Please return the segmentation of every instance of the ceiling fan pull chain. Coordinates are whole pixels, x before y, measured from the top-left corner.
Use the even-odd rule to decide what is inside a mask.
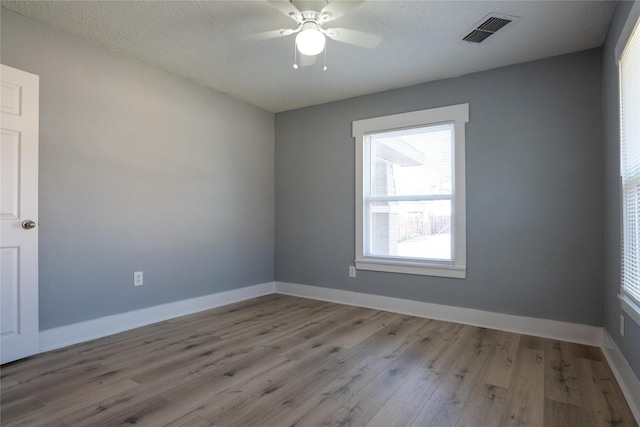
[[[324,62],[323,71],[326,71],[327,69],[327,47],[325,44],[324,55]]]
[[[298,69],[297,58],[297,50],[295,42],[294,43],[294,62],[293,67],[294,69]]]

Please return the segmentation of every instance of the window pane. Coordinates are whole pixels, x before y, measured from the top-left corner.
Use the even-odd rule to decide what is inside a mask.
[[[429,259],[447,261],[452,260],[451,215],[451,201],[396,202],[372,202],[368,204],[369,228],[369,256]]]
[[[452,193],[453,184],[452,179],[452,152],[454,132],[454,124],[443,124],[430,126],[378,133],[369,136],[370,168],[370,195],[396,195],[400,196],[421,195],[447,195]]]

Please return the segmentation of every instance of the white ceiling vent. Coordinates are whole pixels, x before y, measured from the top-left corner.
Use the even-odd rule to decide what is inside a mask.
[[[471,29],[466,32],[464,36],[461,37],[461,40],[473,43],[480,43],[518,18],[516,17],[491,13],[482,20]]]

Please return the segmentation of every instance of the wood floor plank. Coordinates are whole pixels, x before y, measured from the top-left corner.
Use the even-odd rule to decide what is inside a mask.
[[[328,420],[320,425],[335,426],[365,426],[396,391],[396,390],[380,385],[372,381],[368,383],[365,387],[358,392],[342,406],[335,411]]]
[[[185,409],[193,407],[206,406],[204,401],[200,403],[201,399],[211,395],[219,396],[226,393],[235,394],[238,389],[251,384],[263,375],[272,371],[277,371],[295,364],[283,357],[271,357],[278,351],[272,348],[268,348],[255,354],[256,357],[244,357],[227,365],[222,369],[216,370],[204,375],[200,375],[187,382],[182,382],[162,391],[163,396],[174,402],[185,402]],[[159,381],[155,381],[149,383],[157,388]],[[259,359],[264,359],[264,363],[256,363]]]
[[[448,343],[439,354],[429,365],[439,376],[438,383],[426,404],[414,421],[414,425],[431,425],[427,423],[436,423],[432,425],[455,425],[474,385],[492,349],[489,330],[470,327],[463,327],[454,334],[448,334],[450,339],[442,342]]]
[[[378,377],[375,381],[380,384],[397,390],[412,376],[418,371],[427,370],[432,370],[432,366],[436,360],[444,354],[447,348],[448,342],[444,340],[444,334],[432,330],[429,334],[419,337],[409,345],[393,361]]]
[[[327,310],[301,310],[286,316],[279,317],[277,320],[262,319],[259,323],[255,323],[244,329],[238,334],[231,334],[220,336],[226,340],[231,340],[241,338],[251,338],[257,342],[262,341],[273,341],[293,334],[298,335],[312,329],[316,326],[334,322],[334,319],[338,318],[340,314],[346,314],[352,309],[338,308]]]
[[[119,381],[106,384],[95,383],[88,386],[83,386],[72,391],[63,391],[47,397],[40,397],[41,400],[36,400],[38,406],[34,408],[22,407],[12,407],[7,410],[3,408],[2,413],[2,425],[38,425],[48,423],[53,423],[71,413],[83,410],[104,399],[136,388],[140,385],[129,379]]]
[[[197,415],[191,414],[187,414],[178,417],[178,418],[167,423],[162,426],[165,427],[211,427],[211,425],[208,421],[203,419]],[[176,409],[176,413],[180,413],[180,409]]]
[[[242,387],[237,387],[222,395],[221,404],[202,415],[211,423],[218,426],[247,425],[261,421],[267,416],[273,417],[286,412],[298,406],[306,400],[308,396],[316,394],[319,389],[326,386],[333,378],[333,374],[344,364],[342,354],[345,350],[338,347],[326,347],[322,352],[311,354],[307,357],[289,365],[284,365],[280,368],[273,369]]]
[[[346,348],[351,348],[368,338],[388,325],[393,318],[397,318],[396,314],[385,312],[379,312],[373,316],[364,320],[351,330],[343,334],[338,338],[334,340],[336,346],[337,345]]]
[[[32,398],[36,392],[45,398],[49,395],[53,395],[59,393],[64,393],[65,389],[70,390],[80,387],[84,384],[88,383],[103,375],[108,375],[110,369],[102,365],[95,365],[71,364],[61,369],[58,369],[32,376],[17,386],[3,392],[0,401],[3,406],[10,405],[17,401]]]
[[[0,382],[11,381],[16,382],[19,384],[37,376],[73,365],[96,363],[99,360],[88,360],[79,356],[77,350],[71,350],[63,351],[57,350],[35,356],[3,365],[0,368]],[[29,365],[30,369],[24,369],[25,364]]]
[[[456,423],[456,427],[473,427],[477,425],[478,420],[482,420],[483,426],[499,426],[501,421],[501,416],[508,393],[508,389],[478,381],[471,392]]]
[[[403,353],[406,348],[415,341],[428,335],[424,329],[429,322],[427,320],[409,316],[398,316],[387,325],[357,345],[369,347],[373,352],[381,357],[391,360],[396,358]]]
[[[41,400],[34,396],[32,399],[24,399],[19,401],[15,401],[10,404],[3,404],[0,419],[4,425],[27,425],[42,421],[41,415],[46,409]]]
[[[292,423],[312,410],[315,405],[321,404],[325,399],[329,405],[337,395],[350,390],[356,391],[377,374],[388,361],[369,355],[360,348],[351,350],[336,346],[326,348],[320,353],[312,353],[301,359],[294,365],[278,376],[282,380],[270,382],[268,389],[243,407],[245,413],[231,422],[217,417],[208,419],[215,425],[236,426],[254,425],[254,420],[259,420],[258,425],[271,425]],[[360,365],[361,361],[366,365]]]
[[[466,402],[470,393],[482,371],[484,365],[492,349],[492,344],[490,338],[491,334],[488,330],[477,328],[470,328],[472,334],[468,336],[466,344],[457,355],[447,355],[450,361],[450,366],[446,372],[441,375],[441,379],[430,399],[439,401],[448,404],[455,402]]]
[[[574,359],[572,349],[569,343],[562,342],[554,340],[546,340],[544,356],[546,365],[545,368],[545,395],[553,400],[574,405],[580,405],[581,401],[577,375],[575,371]]]
[[[426,369],[417,372],[405,382],[366,425],[370,427],[381,426],[409,426],[419,414],[423,408],[440,381],[440,374],[433,370]]]
[[[521,346],[516,358],[513,376],[509,390],[509,394],[502,413],[501,426],[519,426],[542,427],[544,419],[545,378],[545,353]]]
[[[198,363],[182,364],[179,369],[172,370],[171,365],[162,365],[157,367],[151,372],[146,371],[143,375],[137,374],[132,375],[133,379],[142,384],[152,384],[159,389],[175,388],[177,383],[199,379],[205,379],[216,382],[220,387],[224,387],[235,382],[236,377],[255,373],[255,369],[269,364],[273,357],[282,351],[282,345],[288,346],[300,341],[298,337],[289,337],[280,342],[276,342],[271,345],[261,346],[247,346],[243,343],[238,350],[216,355],[199,354]],[[170,372],[163,375],[158,371],[164,370]],[[268,361],[263,363],[260,361]]]
[[[500,331],[492,331],[491,334],[495,344],[483,368],[482,379],[484,383],[507,389],[511,380],[514,364],[517,354],[520,342],[520,335],[512,333]]]
[[[339,375],[326,386],[306,400],[293,411],[282,417],[278,417],[277,422],[282,425],[309,426],[316,426],[321,425],[325,422],[329,414],[333,414],[341,408],[345,402],[361,391],[389,362],[389,361],[374,355],[370,355],[350,369]]]
[[[596,426],[622,426],[633,425],[630,421],[633,417],[627,404],[620,399],[612,397],[620,394],[618,386],[609,368],[602,362],[576,358],[575,363],[581,393],[583,396],[582,408],[587,413]]]
[[[442,335],[441,343],[439,343],[439,347],[444,351],[433,359],[429,366],[432,369],[438,372],[443,373],[449,372],[453,364],[471,340],[481,332],[481,328],[477,328],[472,326],[462,326],[453,331]]]
[[[591,346],[574,343],[567,343],[573,356],[573,357],[583,359],[598,361],[605,361],[604,356],[600,348]]]
[[[224,427],[319,426],[510,426],[638,426],[599,348],[582,345],[298,297],[273,294],[154,324],[0,366],[0,417],[3,427],[34,425],[58,427],[114,425]]]
[[[621,426],[626,426],[635,425],[632,413],[629,406],[623,396],[619,385],[610,367],[603,361],[592,361],[591,366],[600,387],[601,395],[606,401],[610,410],[611,418],[608,420],[618,420]],[[579,381],[586,381],[586,375],[579,375]],[[583,398],[583,406],[589,403]]]
[[[520,345],[521,347],[544,352],[546,344],[548,340],[544,338],[527,335],[520,335]]]
[[[413,427],[437,426],[440,427],[454,427],[456,424],[462,410],[462,408],[466,402],[462,402],[456,401],[448,403],[444,403],[440,401],[429,399],[411,425]]]
[[[68,426],[103,426],[107,427],[130,424],[145,425],[154,425],[146,423],[147,417],[155,411],[170,404],[167,400],[161,397],[153,395],[149,396],[141,390],[133,390],[119,395],[111,399],[104,401],[97,409],[92,406],[87,407],[61,418],[61,421]]]
[[[343,336],[359,329],[367,319],[374,317],[381,313],[371,310],[357,307],[333,318],[314,327],[306,329],[303,333],[297,334],[305,339],[330,340],[336,340],[343,337]]]
[[[5,391],[11,389],[11,388],[19,385],[19,384],[16,380],[10,379],[0,379],[0,391]]]
[[[562,426],[571,427],[594,427],[598,425],[592,417],[587,414],[579,407],[549,399],[546,399],[544,405],[544,425]]]

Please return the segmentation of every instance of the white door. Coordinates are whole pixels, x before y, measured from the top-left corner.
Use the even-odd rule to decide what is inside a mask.
[[[4,65],[0,65],[1,96],[0,141],[0,363],[5,363],[37,353],[39,349],[38,290],[38,159],[39,77]]]

